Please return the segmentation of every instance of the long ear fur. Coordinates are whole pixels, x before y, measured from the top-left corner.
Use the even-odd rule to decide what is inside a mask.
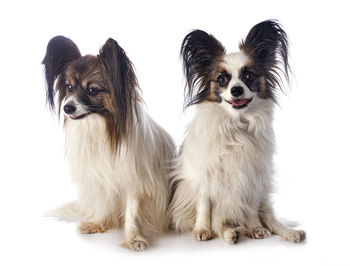
[[[217,63],[219,63],[225,53],[225,49],[221,43],[213,36],[201,30],[194,30],[185,37],[182,44],[181,53],[183,61],[183,68],[187,83],[185,89],[185,108],[193,104],[199,103],[208,97],[210,92],[210,80],[209,75],[214,69]]]
[[[281,78],[278,71],[281,71],[285,77],[287,82],[289,82],[289,75],[290,69],[288,61],[288,40],[285,32],[277,20],[266,20],[254,26],[247,35],[246,39],[239,44],[239,48],[252,58],[255,64],[256,64],[264,71],[263,75],[265,76],[268,89],[272,91],[277,86],[281,88]]]
[[[47,101],[51,109],[54,110],[55,107],[54,98],[55,93],[54,88],[54,83],[56,79],[63,73],[66,67],[69,62],[78,58],[81,56],[80,52],[78,48],[73,41],[63,36],[56,36],[50,40],[47,46],[47,51],[42,63],[44,64],[45,68],[45,73],[47,85],[46,87],[47,91],[46,90]]]
[[[115,112],[113,118],[113,122],[115,128],[109,130],[114,130],[116,144],[118,144],[119,140],[127,136],[128,128],[131,127],[134,116],[138,117],[137,102],[140,98],[137,91],[138,87],[137,79],[133,67],[132,63],[127,56],[124,50],[120,47],[116,41],[110,38],[106,42],[100,50],[100,55],[98,56],[105,70],[109,82],[110,89],[113,97],[113,107]]]

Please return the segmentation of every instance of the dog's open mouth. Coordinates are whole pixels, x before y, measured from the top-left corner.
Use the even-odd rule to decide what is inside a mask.
[[[84,118],[85,116],[89,114],[90,113],[86,113],[78,116],[70,115],[69,114],[69,118],[73,120],[76,120]]]
[[[253,97],[252,97],[248,99],[232,99],[228,101],[229,100],[225,100],[227,103],[231,104],[233,108],[237,109],[241,109],[247,107],[250,102],[252,101]]]

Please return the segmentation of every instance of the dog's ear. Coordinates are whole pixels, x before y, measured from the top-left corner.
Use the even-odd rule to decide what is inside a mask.
[[[271,87],[280,86],[280,77],[277,70],[281,70],[286,78],[287,82],[289,81],[289,75],[290,69],[288,61],[288,40],[285,32],[277,20],[266,20],[254,26],[249,32],[245,40],[239,44],[239,48],[244,52],[252,59],[254,64],[256,64],[265,71],[267,79],[266,80]]]
[[[113,100],[113,106],[115,114],[114,118],[117,144],[119,139],[125,137],[127,133],[128,126],[131,126],[134,113],[137,115],[137,107],[136,103],[138,99],[137,89],[138,87],[137,79],[134,71],[132,62],[130,61],[125,52],[116,41],[110,38],[106,42],[100,50],[99,58],[108,79],[109,85]]]
[[[186,79],[185,97],[186,99],[185,107],[201,102],[203,99],[207,98],[210,92],[210,81],[209,77],[212,72],[225,54],[225,49],[221,43],[213,36],[201,30],[194,30],[184,38],[181,49],[181,56],[183,60],[183,68]]]
[[[54,83],[56,79],[63,73],[68,63],[80,57],[81,55],[79,50],[75,43],[69,39],[63,36],[56,36],[50,40],[47,46],[46,54],[44,58],[42,63],[44,64],[45,70],[46,81],[47,83],[46,90],[47,101],[53,111],[55,106],[54,101]]]

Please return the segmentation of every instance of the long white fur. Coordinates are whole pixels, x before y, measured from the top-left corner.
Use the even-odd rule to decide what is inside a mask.
[[[61,214],[69,214],[76,213],[81,223],[81,232],[88,232],[92,228],[97,227],[100,232],[112,227],[120,227],[124,225],[127,247],[141,251],[149,245],[142,235],[149,233],[159,233],[168,227],[169,218],[166,214],[166,210],[169,199],[169,163],[173,158],[175,149],[171,137],[156,123],[150,118],[142,104],[138,102],[139,118],[134,120],[135,125],[126,140],[120,144],[119,152],[112,150],[108,138],[105,119],[96,114],[90,114],[86,118],[78,120],[72,120],[68,118],[65,124],[66,140],[65,146],[67,159],[70,169],[72,178],[78,189],[78,200],[60,209]]]
[[[213,102],[204,102],[197,105],[195,115],[187,129],[187,134],[179,155],[177,159],[173,182],[176,189],[170,208],[173,227],[178,231],[194,231],[197,240],[207,240],[211,238],[212,234],[220,236],[229,243],[235,243],[240,232],[256,238],[263,238],[272,233],[278,234],[290,241],[299,242],[304,236],[304,232],[286,228],[274,218],[269,198],[272,191],[272,178],[273,172],[272,157],[274,150],[274,132],[272,127],[274,104],[271,99],[262,99],[250,91],[238,78],[238,69],[247,63],[248,57],[241,52],[226,55],[223,65],[232,77],[228,89],[237,84],[243,86],[246,98],[253,96],[253,100],[248,107],[241,110],[234,109],[224,99],[221,103]],[[229,92],[224,91],[221,96],[225,98]]]

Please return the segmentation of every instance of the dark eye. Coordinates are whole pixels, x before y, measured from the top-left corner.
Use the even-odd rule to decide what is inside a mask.
[[[71,84],[67,83],[66,82],[66,86],[69,92],[72,92],[73,88]]]
[[[87,89],[87,94],[90,96],[96,96],[99,92],[99,90],[95,88],[91,87],[90,87],[88,88]]]
[[[253,81],[255,78],[256,77],[254,73],[250,72],[247,72],[246,74],[245,72],[244,79],[248,81]]]
[[[217,81],[217,83],[220,84],[218,85],[222,87],[226,85],[228,80],[227,76],[223,74],[222,74],[218,76]]]

